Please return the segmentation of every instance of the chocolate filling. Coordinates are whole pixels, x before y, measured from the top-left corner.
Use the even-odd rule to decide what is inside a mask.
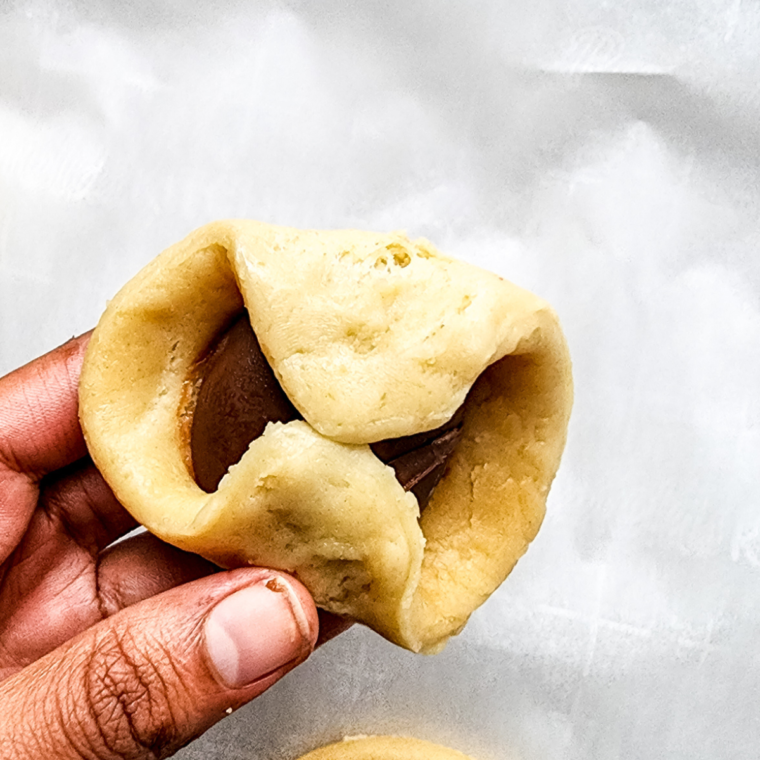
[[[286,422],[302,418],[283,391],[261,349],[248,320],[247,312],[243,312],[217,340],[199,368],[199,386],[191,425],[190,443],[194,476],[199,486],[207,492],[213,492],[231,465],[238,462],[247,449],[250,442],[260,436],[269,422]]]
[[[230,466],[239,461],[251,441],[260,436],[269,422],[286,422],[302,418],[283,391],[261,349],[244,310],[217,339],[189,379],[195,394],[194,402],[188,405],[192,418],[189,434],[191,465],[195,480],[204,491],[213,492]],[[447,460],[453,452],[461,435],[463,412],[461,407],[450,421],[437,429],[409,436],[381,441],[370,445],[376,456],[393,468],[403,488],[414,493],[422,510],[427,505],[434,489],[444,474]]]

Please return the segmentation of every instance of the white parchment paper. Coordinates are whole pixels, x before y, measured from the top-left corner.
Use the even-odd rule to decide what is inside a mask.
[[[82,2],[0,2],[0,372],[6,372],[94,325],[109,296],[158,252],[207,220],[238,216],[297,226],[399,229],[427,237],[448,253],[485,266],[551,300],[562,317],[574,358],[577,396],[566,455],[540,536],[514,573],[442,655],[427,659],[401,651],[359,628],[331,643],[276,687],[181,752],[180,758],[290,760],[315,745],[355,733],[407,733],[456,747],[481,760],[642,759],[714,760],[758,757],[760,741],[760,187],[760,5],[749,0],[404,2]]]

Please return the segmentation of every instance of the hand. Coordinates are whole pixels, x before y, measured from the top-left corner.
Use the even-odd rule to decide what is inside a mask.
[[[112,543],[136,527],[88,458],[77,415],[77,386],[87,336],[78,338],[0,380],[0,758],[151,758],[168,756],[236,708],[256,697],[309,655],[316,645],[319,622],[313,601],[303,586],[283,573],[257,568],[222,571],[200,558],[176,549],[145,533]],[[328,637],[347,626],[327,618]]]

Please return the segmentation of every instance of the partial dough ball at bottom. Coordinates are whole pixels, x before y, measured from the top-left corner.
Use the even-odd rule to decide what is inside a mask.
[[[392,736],[370,736],[366,737],[348,738],[341,741],[315,750],[302,757],[300,760],[474,760],[460,752],[418,739]]]

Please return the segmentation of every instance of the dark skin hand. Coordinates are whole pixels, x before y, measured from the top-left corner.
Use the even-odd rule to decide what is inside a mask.
[[[113,544],[137,526],[131,516],[122,508],[88,457],[77,414],[77,386],[88,335],[84,335],[0,379],[0,758],[153,758],[169,756],[233,710],[257,696],[303,660],[321,643],[348,627],[347,622],[317,612],[310,595],[298,581],[278,571],[256,568],[223,571],[199,557],[174,549],[145,532]]]

